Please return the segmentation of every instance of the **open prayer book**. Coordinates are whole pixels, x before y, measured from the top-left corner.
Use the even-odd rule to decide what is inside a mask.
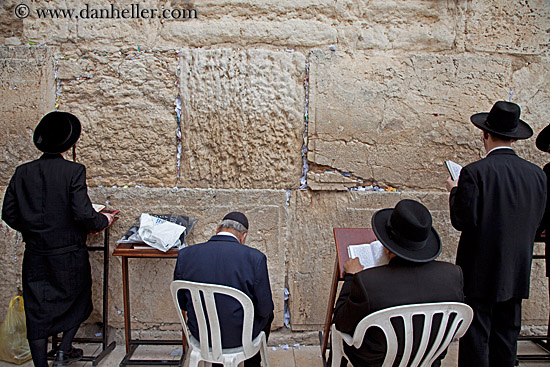
[[[348,245],[348,252],[349,258],[359,258],[359,260],[364,269],[387,264],[389,260],[387,253],[384,249],[384,247],[380,241],[375,241],[370,243],[354,245]]]
[[[93,207],[96,212],[101,212],[104,208],[105,210],[105,205],[99,204],[92,204]]]
[[[445,163],[446,166],[453,181],[456,181],[459,177],[462,168],[463,167],[458,164],[450,160],[445,161]]]

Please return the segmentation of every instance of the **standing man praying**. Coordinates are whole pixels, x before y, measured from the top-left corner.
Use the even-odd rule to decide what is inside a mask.
[[[23,261],[22,280],[27,332],[34,367],[48,367],[47,356],[47,337],[63,332],[53,367],[63,366],[81,359],[83,355],[83,349],[73,348],[72,341],[81,323],[89,317],[93,308],[91,296],[92,279],[86,240],[89,230],[98,231],[108,226],[115,219],[113,214],[96,213],[87,193],[85,165],[65,160],[61,155],[75,145],[81,134],[81,124],[77,117],[69,113],[54,111],[44,116],[35,129],[33,139],[35,146],[44,153],[40,158],[17,167],[6,190],[2,210],[2,219],[12,228],[22,233],[25,249]]]
[[[526,139],[532,136],[533,132],[529,125],[520,119],[520,107],[515,103],[500,101],[495,103],[490,112],[473,114],[470,119],[472,123],[481,130],[486,157],[463,168],[457,181],[447,179],[447,188],[450,192],[450,214],[453,227],[462,232],[458,247],[456,263],[463,269],[465,302],[473,308],[474,316],[471,326],[459,343],[459,367],[512,367],[516,363],[517,341],[521,325],[521,302],[529,296],[530,274],[535,234],[544,212],[547,192],[546,177],[541,168],[517,156],[511,146],[517,139]]]

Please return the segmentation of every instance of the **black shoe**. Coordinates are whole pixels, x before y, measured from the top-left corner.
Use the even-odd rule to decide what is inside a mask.
[[[83,356],[83,351],[82,349],[72,348],[70,351],[66,352],[59,350],[53,363],[53,367],[59,367],[68,365],[72,363],[73,362],[81,360]]]

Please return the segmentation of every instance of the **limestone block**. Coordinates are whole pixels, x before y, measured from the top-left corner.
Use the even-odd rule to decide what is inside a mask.
[[[15,0],[5,0],[0,5],[0,44],[10,45],[8,44],[13,42],[12,46],[18,46],[17,41],[22,34],[23,28],[23,20],[16,17],[15,14],[15,6],[21,3]]]
[[[540,55],[547,53],[550,42],[549,35],[547,31],[550,27],[550,9],[546,0],[536,0],[525,2],[487,1],[466,2],[466,50],[474,52],[494,52],[525,55],[533,54]]]
[[[87,166],[88,185],[93,186],[162,186],[173,187],[176,182],[176,116],[174,110],[176,88],[174,84],[176,80],[173,54],[134,52],[112,54],[102,52],[88,53],[76,60],[72,59],[60,61],[60,77],[69,79],[60,79],[60,110],[70,111],[80,119],[83,126],[82,136],[77,145],[77,160]]]
[[[2,245],[0,249],[0,265],[3,270],[2,277],[0,280],[0,319],[3,320],[11,297],[22,294],[21,274],[24,246],[20,236],[3,222],[0,225],[0,233]],[[4,190],[1,190],[3,198]]]
[[[257,44],[270,44],[285,47],[310,47],[337,42],[337,32],[332,26],[334,13],[333,4],[328,1],[302,1],[298,3],[286,1],[276,5],[265,1],[256,3],[197,1],[187,4],[167,4],[154,0],[139,2],[139,10],[147,10],[147,15],[139,17],[112,18],[116,13],[111,10],[111,6],[97,2],[73,1],[69,8],[65,2],[57,0],[46,4],[38,2],[30,4],[31,14],[25,21],[24,35],[28,39],[38,42],[46,42],[50,45],[55,45],[67,52],[100,49],[112,52],[128,46],[128,40],[132,40],[133,45],[140,45],[142,49],[171,50],[179,48],[183,44],[193,48],[226,43],[242,46]],[[61,16],[55,19],[37,17],[37,10],[52,9],[72,9],[74,14],[70,18]],[[112,6],[119,11],[135,9],[136,4],[118,2]],[[103,10],[111,18],[97,19],[92,18]],[[163,18],[160,13],[166,10],[170,12],[168,18]]]
[[[338,52],[313,51],[310,57],[310,119],[308,129],[308,159],[311,163],[350,174],[358,179],[371,180],[400,189],[430,190],[443,188],[447,174],[442,163],[445,159],[452,159],[464,165],[478,159],[482,150],[479,131],[468,121],[472,113],[488,111],[496,100],[508,98],[513,72],[510,61],[476,56],[402,55],[398,56],[357,54],[351,56]],[[474,97],[482,94],[484,98]]]
[[[34,47],[22,46],[8,47],[0,46],[0,97],[2,101],[0,108],[3,117],[0,123],[0,129],[3,133],[0,138],[0,153],[5,158],[0,161],[0,184],[6,186],[17,165],[36,158],[41,155],[32,142],[32,136],[34,128],[44,114],[53,110],[55,97],[54,65],[50,49],[43,47]]]
[[[268,267],[275,306],[275,319],[273,326],[277,328],[283,325],[284,288],[286,271],[285,266],[285,244],[288,216],[285,206],[286,192],[282,190],[209,190],[126,188],[91,188],[89,192],[93,202],[100,203],[109,202],[109,206],[121,210],[120,218],[111,229],[111,251],[116,247],[115,242],[126,232],[142,213],[174,213],[189,216],[198,220],[187,240],[192,245],[208,240],[215,232],[217,225],[224,215],[233,210],[240,210],[248,216],[250,223],[247,245],[258,249],[267,255]],[[132,327],[147,328],[163,323],[178,323],[169,291],[169,284],[172,279],[175,260],[165,259],[152,259],[142,260],[130,259],[130,282]],[[122,297],[121,258],[111,257],[109,294],[110,300],[110,322],[115,327],[123,327],[123,304]],[[92,256],[92,266],[95,274],[101,274],[102,258]],[[99,302],[101,283],[97,284],[94,277],[95,302]],[[87,241],[92,244],[102,240],[101,236],[95,236]]]
[[[288,238],[288,283],[290,294],[290,304],[291,326],[293,330],[319,330],[324,322],[330,289],[336,253],[332,228],[337,227],[363,227],[370,228],[371,215],[377,210],[386,207],[393,207],[400,199],[399,193],[358,192],[339,193],[330,191],[316,192],[300,190],[292,192],[290,203],[290,224]]]
[[[550,155],[542,152],[537,149],[533,149],[536,137],[541,130],[547,126],[550,122],[548,118],[550,114],[550,77],[550,59],[543,57],[540,58],[536,57],[531,59],[523,60],[515,65],[515,70],[512,76],[512,87],[515,92],[515,96],[514,100],[521,106],[521,118],[525,121],[533,128],[534,132],[533,138],[515,143],[515,149],[520,156],[543,167],[546,163],[550,162]]]
[[[544,259],[534,259],[531,272],[531,276],[530,295],[529,299],[523,301],[522,306],[522,325],[542,325],[546,326],[548,323],[549,308],[548,285],[548,279],[546,276],[546,267]],[[536,247],[535,254],[544,254],[544,245],[541,244],[540,246]]]
[[[290,293],[291,326],[294,331],[303,330],[320,330],[324,323],[336,253],[332,229],[336,227],[371,227],[371,216],[379,209],[393,207],[400,199],[412,199],[422,202],[431,212],[434,226],[442,240],[442,252],[437,260],[454,262],[460,233],[452,228],[449,217],[447,193],[411,191],[400,193],[358,192],[317,192],[300,190],[292,193],[290,204],[290,226],[288,230],[288,282]],[[544,274],[544,261],[534,260],[532,274],[531,295],[530,300],[524,302],[523,325],[546,325],[548,314],[547,280]],[[534,253],[544,253],[543,246],[537,246]]]
[[[202,21],[202,17],[200,21],[194,20],[186,22],[166,22],[161,36],[169,42],[177,42],[195,47],[202,47],[217,44],[223,44],[230,43],[244,46],[258,44],[268,44],[285,48],[302,47],[315,47],[327,44],[337,43],[337,34],[335,29],[329,24],[315,20],[288,19],[282,20],[260,21],[236,18],[230,19],[222,19],[215,22]]]
[[[310,189],[315,190],[324,190],[347,191],[351,187],[355,187],[363,182],[358,183],[358,181],[351,178],[345,176],[341,173],[328,170],[319,170],[315,171],[311,170],[307,172],[307,184]]]
[[[442,2],[412,1],[403,2],[378,0],[374,1],[357,1],[347,0],[337,2],[336,6],[337,18],[342,21],[339,26],[339,45],[344,45],[345,48],[360,49],[393,50],[391,49],[408,50],[444,51],[453,49],[457,36],[457,30],[463,19],[458,15],[457,3]]]
[[[181,187],[224,188],[295,188],[299,186],[302,164],[300,152],[303,143],[304,83],[305,58],[299,53],[277,52],[257,49],[244,51],[225,49],[183,49],[180,53],[180,88],[182,136],[183,147],[182,152]]]

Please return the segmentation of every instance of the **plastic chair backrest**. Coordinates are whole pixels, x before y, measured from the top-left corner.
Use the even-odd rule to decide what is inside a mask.
[[[252,333],[254,312],[254,308],[252,302],[249,297],[240,290],[227,286],[186,281],[176,280],[171,283],[171,291],[174,302],[187,339],[188,341],[192,337],[184,318],[180,307],[177,294],[179,290],[187,290],[190,292],[199,330],[199,340],[202,359],[211,360],[222,363],[223,358],[220,325],[214,295],[219,294],[230,296],[237,300],[242,305],[243,311],[242,346],[245,358],[249,358],[253,356],[255,352],[252,342]],[[206,316],[204,312],[204,306],[207,310],[209,329],[207,326]],[[209,339],[211,342],[211,348],[209,348]],[[210,329],[210,335],[207,334]]]
[[[397,336],[391,320],[395,318],[402,318],[404,327],[404,338],[403,355],[399,367],[409,366],[414,367],[430,366],[449,345],[453,339],[462,337],[467,330],[472,320],[473,312],[469,306],[463,303],[453,302],[442,302],[397,306],[381,310],[371,314],[362,319],[357,326],[353,336],[337,331],[333,324],[333,332],[339,333],[341,337],[348,345],[352,345],[357,348],[361,347],[366,330],[371,327],[379,327],[383,332],[386,338],[388,347],[382,367],[391,367],[396,359],[398,344]],[[413,361],[410,362],[413,349],[413,317],[417,315],[423,315],[424,321],[419,345]],[[438,328],[434,331],[437,335],[431,336],[434,318],[437,314],[441,315],[441,320]],[[436,337],[427,351],[429,339]],[[452,314],[456,317],[451,318]]]

